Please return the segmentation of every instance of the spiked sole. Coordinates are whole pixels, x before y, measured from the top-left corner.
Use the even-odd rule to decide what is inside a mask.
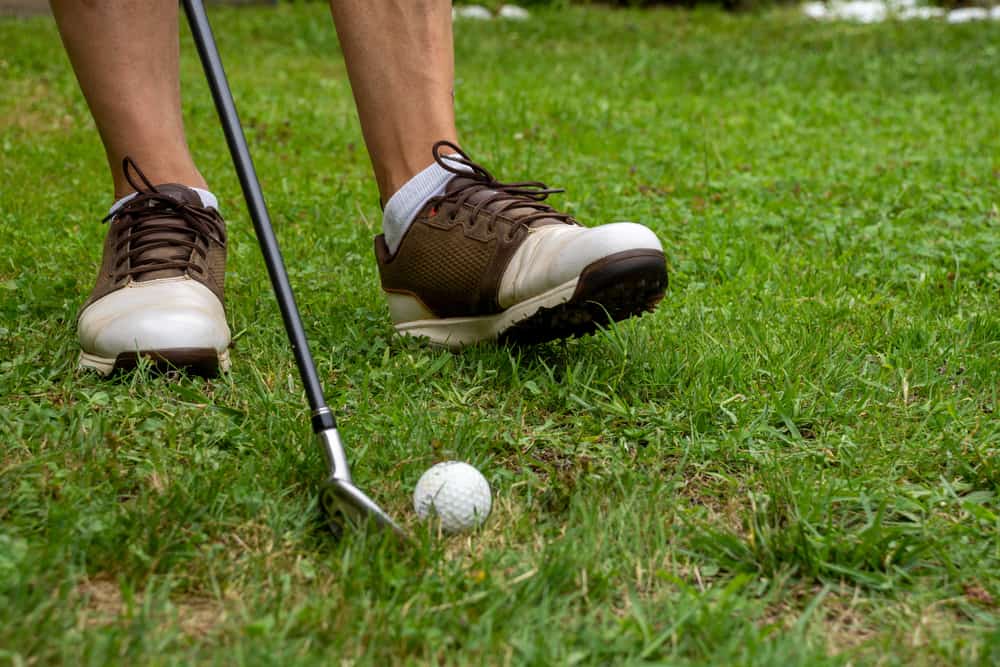
[[[576,278],[496,314],[476,317],[431,319],[399,323],[395,328],[400,334],[428,338],[432,343],[455,349],[487,340],[516,343],[534,343],[589,334],[600,326],[651,311],[662,298],[667,286],[667,275],[664,254],[656,250],[634,250],[614,254],[591,264]]]
[[[112,359],[81,352],[78,364],[78,368],[94,370],[104,376],[133,369],[138,365],[140,357],[147,358],[158,372],[183,369],[200,376],[211,377],[217,376],[221,372],[227,372],[231,365],[228,348],[220,353],[212,348],[173,348],[175,349],[153,350],[121,353]]]
[[[611,322],[624,320],[653,310],[664,296],[668,281],[664,255],[656,251],[633,251],[611,256],[590,265],[582,272],[573,295],[568,301],[554,306],[542,307],[529,317],[515,323],[500,335],[500,341],[518,343],[537,343],[556,339],[586,335]]]

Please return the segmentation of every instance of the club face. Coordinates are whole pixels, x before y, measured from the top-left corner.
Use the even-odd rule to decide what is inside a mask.
[[[352,483],[343,479],[331,478],[324,485],[321,502],[331,529],[339,540],[347,528],[362,529],[369,523],[391,531],[400,537],[406,539],[408,535],[378,505]]]

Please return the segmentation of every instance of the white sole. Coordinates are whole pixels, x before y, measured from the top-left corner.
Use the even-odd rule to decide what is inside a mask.
[[[426,338],[432,343],[455,350],[480,342],[495,340],[511,327],[529,318],[543,308],[552,308],[567,302],[574,296],[579,280],[579,276],[541,294],[516,304],[501,312],[491,315],[475,317],[430,319],[411,321],[395,325],[396,331],[402,335]]]
[[[78,361],[78,370],[93,370],[105,377],[110,375],[118,368],[125,368],[120,358],[108,358],[81,351]],[[229,350],[225,349],[221,353],[217,353],[217,368],[219,372],[229,372],[231,365]],[[171,357],[171,350],[161,350],[153,353],[168,362]],[[179,362],[178,367],[184,367]]]
[[[513,343],[537,343],[593,333],[605,324],[641,315],[654,309],[665,293],[667,282],[665,258],[661,250],[637,249],[613,254],[591,264],[576,277],[541,294],[514,305],[499,313],[475,317],[414,319],[395,325],[397,332],[403,335],[424,337],[432,343],[455,350],[479,342],[501,340]]]

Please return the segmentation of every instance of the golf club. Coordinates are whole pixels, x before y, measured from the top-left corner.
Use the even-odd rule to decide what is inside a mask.
[[[183,0],[183,5],[224,132],[270,278],[312,413],[312,428],[318,439],[327,463],[329,474],[322,491],[321,504],[335,533],[342,533],[346,522],[359,525],[371,520],[405,538],[405,532],[372,500],[353,484],[345,451],[338,433],[335,417],[326,403],[288,277],[229,86],[202,0]]]

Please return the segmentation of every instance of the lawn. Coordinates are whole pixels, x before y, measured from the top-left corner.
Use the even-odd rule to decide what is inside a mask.
[[[995,664],[1000,658],[1000,404],[1000,28],[993,24],[891,23],[874,26],[809,23],[794,11],[735,16],[712,12],[575,10],[538,14],[530,23],[457,23],[457,109],[465,148],[505,180],[538,179],[569,190],[554,201],[590,224],[627,217],[652,227],[665,243],[671,275],[669,294],[655,313],[583,339],[526,349],[484,346],[456,355],[393,336],[371,249],[380,213],[339,49],[323,5],[212,9],[214,22],[331,405],[338,412],[357,482],[416,532],[410,549],[362,532],[335,543],[320,521],[316,491],[325,468],[311,438],[301,387],[190,37],[183,32],[186,113],[193,150],[232,223],[227,304],[235,337],[233,373],[214,381],[137,372],[109,381],[77,373],[74,317],[94,279],[111,195],[102,150],[50,19],[0,19],[0,499],[0,664],[638,664]],[[468,460],[482,469],[495,489],[494,514],[479,533],[440,539],[415,519],[408,496],[424,468],[445,458]]]

